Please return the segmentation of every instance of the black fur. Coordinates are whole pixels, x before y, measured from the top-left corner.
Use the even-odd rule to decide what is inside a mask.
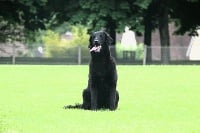
[[[111,55],[110,54],[109,45],[113,42],[112,38],[105,32],[103,31],[99,31],[92,34],[91,34],[89,47],[91,56],[91,58],[89,66],[89,77],[88,84],[87,88],[83,90],[83,95],[82,93],[83,99],[83,103],[82,105],[78,104],[74,106],[70,105],[65,107],[68,108],[81,108],[90,110],[105,109],[115,110],[118,106],[119,96],[117,89],[116,91],[117,81],[117,72],[115,62]]]

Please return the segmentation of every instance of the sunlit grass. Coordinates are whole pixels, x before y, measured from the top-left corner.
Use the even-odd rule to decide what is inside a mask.
[[[200,132],[199,122],[200,124],[200,84],[199,80],[200,70],[199,66],[118,66],[118,88],[120,95],[119,108],[115,111],[96,111],[98,112],[81,110],[67,110],[63,109],[63,106],[82,102],[81,94],[83,89],[87,86],[88,70],[88,66],[25,66],[21,65],[17,66],[5,65],[1,65],[0,70],[0,133],[52,133],[75,132],[89,133],[92,132],[110,132],[114,133],[118,132],[155,133],[196,133]]]

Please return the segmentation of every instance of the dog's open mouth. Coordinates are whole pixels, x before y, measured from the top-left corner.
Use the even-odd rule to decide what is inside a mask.
[[[101,48],[101,45],[97,46],[95,46],[90,49],[90,52],[94,51],[95,52],[100,52]]]

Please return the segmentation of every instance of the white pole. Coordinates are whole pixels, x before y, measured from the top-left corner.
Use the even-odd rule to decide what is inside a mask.
[[[79,44],[78,49],[78,65],[81,65],[81,46]]]
[[[146,58],[147,54],[147,47],[148,46],[144,45],[144,49],[143,53],[144,51],[143,61],[143,65],[146,65],[146,60],[147,56]]]
[[[14,41],[13,43],[13,53],[12,60],[12,64],[15,64],[16,63],[15,59],[16,57],[15,53],[16,55],[16,46]]]

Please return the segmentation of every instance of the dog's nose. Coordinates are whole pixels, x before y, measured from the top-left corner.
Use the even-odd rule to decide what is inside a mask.
[[[98,43],[98,39],[95,39],[94,42],[97,43]]]

